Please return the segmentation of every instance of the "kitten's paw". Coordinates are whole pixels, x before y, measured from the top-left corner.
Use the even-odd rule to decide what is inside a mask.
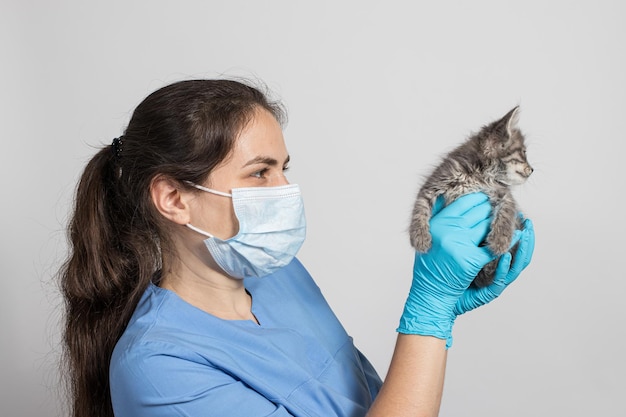
[[[429,250],[432,244],[432,237],[429,231],[430,230],[414,229],[410,231],[410,241],[413,248],[419,252],[425,253]]]
[[[508,234],[504,234],[500,233],[498,234],[491,232],[487,237],[486,241],[487,245],[491,251],[495,255],[501,255],[509,251],[509,247],[511,243],[512,236]]]

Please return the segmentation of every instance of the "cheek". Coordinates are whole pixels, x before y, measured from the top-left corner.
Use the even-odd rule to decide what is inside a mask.
[[[219,233],[216,228],[216,236],[222,239],[230,238],[236,235],[239,230],[239,223],[233,209],[232,203],[228,200],[222,204],[219,211],[219,215],[212,216],[212,223],[219,229]]]
[[[507,167],[507,175],[510,185],[519,185],[525,182],[527,178],[519,173],[524,171],[524,166],[521,164],[514,164]]]
[[[202,223],[198,225],[194,224],[196,226],[223,240],[227,239],[236,235],[239,229],[239,224],[234,212],[231,200],[225,198],[223,202],[215,201],[210,205],[203,208],[197,220]]]
[[[236,235],[238,233],[239,229],[239,223],[237,217],[236,217],[234,212],[231,207],[230,214],[230,225],[229,236],[227,237],[232,237]]]

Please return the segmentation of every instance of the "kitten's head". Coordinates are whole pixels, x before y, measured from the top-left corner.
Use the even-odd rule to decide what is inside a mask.
[[[525,138],[518,127],[519,115],[519,107],[517,106],[510,111],[502,118],[482,128],[477,137],[482,154],[490,165],[496,165],[497,169],[496,180],[506,185],[518,185],[524,183],[533,171],[527,160],[526,153]]]

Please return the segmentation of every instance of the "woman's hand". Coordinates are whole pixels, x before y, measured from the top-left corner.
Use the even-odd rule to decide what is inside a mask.
[[[482,193],[473,193],[461,197],[440,211],[431,218],[430,227],[432,238],[432,247],[428,252],[415,254],[412,286],[400,322],[398,332],[406,334],[418,334],[450,340],[455,315],[455,307],[478,273],[484,266],[495,258],[486,247],[480,246],[489,231],[491,206],[486,195]]]
[[[523,223],[523,229],[520,231],[516,231],[513,239],[512,246],[519,242],[512,265],[511,266],[512,255],[509,253],[504,254],[499,260],[493,283],[491,285],[481,288],[471,287],[466,290],[458,300],[454,310],[454,315],[457,316],[465,313],[490,302],[499,296],[520,274],[530,263],[534,251],[535,241],[534,227],[530,219],[525,219]]]
[[[493,283],[483,288],[470,287],[471,283],[482,268],[495,258],[486,247],[480,245],[489,231],[491,207],[486,195],[482,193],[474,193],[462,197],[440,210],[441,203],[436,205],[430,225],[433,242],[432,248],[426,253],[416,253],[412,285],[398,329],[400,333],[433,336],[447,340],[447,348],[452,344],[452,327],[457,316],[488,303],[498,297],[520,274],[530,263],[534,249],[535,240],[533,223],[527,218],[523,223],[523,230],[515,232],[511,245],[519,244],[516,250],[513,265],[511,253],[506,253],[500,258]]]

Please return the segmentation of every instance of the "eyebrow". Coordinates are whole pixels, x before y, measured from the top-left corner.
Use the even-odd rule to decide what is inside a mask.
[[[266,164],[272,166],[276,166],[278,165],[278,161],[274,158],[267,156],[257,156],[244,164],[243,167],[245,167],[256,164]],[[283,165],[287,164],[290,160],[290,156],[288,155],[283,164]]]

